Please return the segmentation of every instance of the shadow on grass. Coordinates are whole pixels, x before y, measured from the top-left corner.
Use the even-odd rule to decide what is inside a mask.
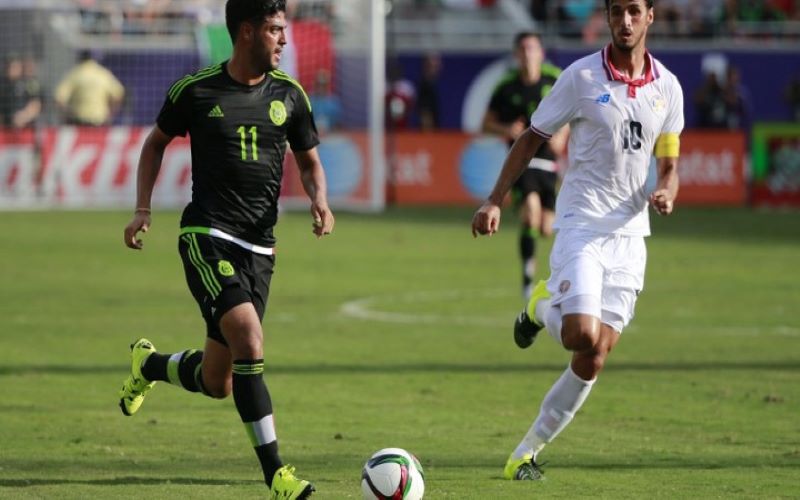
[[[267,366],[265,371],[269,374],[308,375],[351,374],[441,373],[500,373],[562,372],[566,363],[528,363],[490,364],[468,363],[431,363],[378,364],[316,364],[288,366],[284,365]],[[607,372],[652,371],[680,372],[695,372],[717,370],[742,371],[800,371],[800,360],[779,360],[773,361],[722,361],[710,362],[706,361],[668,362],[623,362],[611,363],[603,370]],[[48,375],[87,375],[124,374],[127,370],[125,366],[53,365],[18,365],[14,366],[0,366],[0,376],[41,374]]]
[[[61,485],[77,485],[100,486],[129,485],[191,485],[224,486],[263,484],[263,482],[255,480],[231,480],[187,478],[161,478],[145,477],[126,476],[122,477],[99,479],[74,479],[62,478],[42,479],[38,478],[24,479],[0,479],[0,487],[22,488],[27,487]]]

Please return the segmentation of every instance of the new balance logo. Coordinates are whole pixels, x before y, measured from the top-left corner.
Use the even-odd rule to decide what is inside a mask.
[[[222,110],[219,105],[215,105],[210,112],[209,112],[207,116],[210,117],[224,117],[224,114]]]
[[[602,94],[602,95],[598,97],[595,101],[596,103],[603,104],[608,103],[610,100],[610,94]]]

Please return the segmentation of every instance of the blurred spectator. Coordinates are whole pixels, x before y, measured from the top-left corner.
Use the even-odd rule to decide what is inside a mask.
[[[0,106],[2,110],[2,127],[12,127],[18,129],[32,127],[42,111],[41,94],[41,88],[35,73],[35,60],[30,56],[26,56],[24,59],[15,54],[9,54],[0,86]]]
[[[678,34],[681,30],[681,22],[683,17],[688,14],[689,8],[688,3],[683,0],[664,0],[654,3],[655,13],[655,18],[660,24],[666,28],[667,33],[672,34]]]
[[[530,13],[533,19],[537,21],[542,22],[548,20],[548,0],[530,0]]]
[[[410,124],[410,117],[416,101],[416,94],[414,84],[405,77],[399,61],[393,60],[388,63],[388,79],[385,99],[387,127],[391,129],[407,129]]]
[[[740,22],[748,23],[774,21],[778,21],[786,19],[786,15],[777,4],[779,3],[768,0],[725,0],[725,5],[722,17],[727,29],[730,34],[734,35],[740,33]]]
[[[693,0],[686,3],[686,8],[681,16],[682,23],[676,35],[684,35],[688,33],[691,36],[697,38],[709,38],[715,36],[720,29],[720,20],[724,18],[725,0]]]
[[[110,71],[94,60],[89,51],[83,51],[80,56],[80,61],[73,69],[69,71],[57,86],[55,92],[55,101],[65,117],[65,122],[72,125],[99,126],[110,124],[121,104],[125,93],[124,87]]]
[[[800,74],[790,81],[785,91],[785,97],[786,101],[789,105],[790,113],[791,118],[796,122],[800,123]]]
[[[320,133],[326,133],[338,127],[341,114],[341,104],[338,97],[332,91],[331,78],[329,72],[325,69],[319,69],[316,76],[314,86],[309,97],[316,125]]]
[[[420,121],[420,126],[422,130],[430,130],[438,128],[440,123],[439,118],[439,94],[438,90],[440,69],[441,69],[441,60],[439,55],[431,53],[424,57],[422,63],[422,75],[417,87],[417,105]]]
[[[585,44],[590,45],[596,44],[602,36],[605,36],[607,25],[606,13],[604,8],[597,7],[583,26],[582,33],[582,39]]]
[[[495,6],[496,0],[441,0],[441,4],[446,7],[456,9],[475,9],[491,7]]]
[[[724,57],[717,54],[711,54],[703,60],[703,70],[705,74],[705,81],[695,94],[694,100],[697,113],[698,127],[705,128],[731,129],[732,130],[746,128],[749,124],[749,92],[742,86],[738,69],[729,65]]]
[[[584,24],[589,20],[595,10],[595,0],[559,0],[557,8],[557,16],[560,23],[560,28],[562,36],[581,36]]]
[[[724,94],[718,73],[713,72],[706,73],[704,82],[700,89],[695,93],[694,99],[697,116],[697,126],[701,128],[725,128],[727,123]]]
[[[725,102],[727,111],[727,129],[749,129],[750,105],[750,96],[749,91],[745,88],[741,82],[741,76],[738,68],[729,65],[726,72],[726,78],[723,85]]]

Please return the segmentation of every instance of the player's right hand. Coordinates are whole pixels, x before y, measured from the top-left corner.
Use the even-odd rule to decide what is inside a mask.
[[[472,224],[472,231],[473,237],[477,237],[479,235],[491,235],[498,231],[501,213],[501,210],[499,206],[487,201],[477,210],[473,217]]]
[[[512,123],[509,129],[510,137],[511,140],[515,140],[524,132],[529,128],[527,124],[524,120],[519,119]]]
[[[132,249],[140,250],[143,246],[143,242],[141,239],[137,239],[137,235],[140,231],[146,233],[149,229],[151,222],[151,218],[149,213],[141,212],[136,212],[130,223],[125,227],[124,234],[124,241],[126,246]]]

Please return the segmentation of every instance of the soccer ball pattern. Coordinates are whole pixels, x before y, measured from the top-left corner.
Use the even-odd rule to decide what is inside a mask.
[[[424,473],[421,465],[414,455],[400,448],[385,448],[374,453],[364,466],[362,470],[361,486],[364,500],[419,500],[423,498],[424,490]]]

